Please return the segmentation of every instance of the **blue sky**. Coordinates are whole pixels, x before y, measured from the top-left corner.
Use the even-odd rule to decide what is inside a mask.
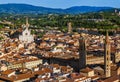
[[[34,5],[39,6],[49,7],[54,8],[64,8],[62,9],[68,8],[74,6],[104,6],[113,7],[120,8],[120,0],[0,0],[0,4],[13,3],[21,3]]]

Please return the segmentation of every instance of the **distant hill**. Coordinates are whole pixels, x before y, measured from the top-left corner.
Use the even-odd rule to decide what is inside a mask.
[[[65,10],[67,13],[71,13],[75,14],[78,13],[82,13],[95,12],[105,11],[110,10],[115,8],[109,7],[98,7],[84,6],[75,6],[70,8],[69,8]]]
[[[38,6],[36,6],[25,4],[0,4],[0,13],[9,13],[22,14],[27,13],[27,14],[31,13],[36,14],[34,13],[43,14],[55,13],[62,14],[77,14],[81,13],[96,12],[103,11],[113,9],[115,8],[109,7],[98,7],[84,6],[75,6],[70,8],[64,9],[60,9],[50,8]]]

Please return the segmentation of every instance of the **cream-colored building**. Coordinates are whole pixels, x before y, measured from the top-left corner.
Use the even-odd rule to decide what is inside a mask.
[[[87,67],[84,69],[80,70],[80,73],[85,76],[89,77],[96,76],[94,74],[94,70],[91,69]]]
[[[14,63],[16,64],[12,63],[8,65],[8,69],[13,69],[22,68],[23,67],[23,63],[19,63],[21,62],[17,63]]]
[[[115,54],[115,63],[119,62],[120,60],[120,52],[116,53]]]
[[[10,63],[7,68],[8,69],[13,69],[22,68],[26,68],[30,69],[38,66],[38,65],[43,63],[42,60],[43,59],[32,59],[34,60],[30,59],[32,60],[26,60],[19,62],[14,63]]]
[[[38,59],[34,60],[28,61],[24,63],[25,68],[32,69],[30,68],[36,67],[40,64],[42,64],[42,59]]]
[[[0,69],[0,71],[6,71],[7,70],[7,66],[6,65],[2,65]]]
[[[91,56],[93,57],[87,57],[86,63],[89,65],[90,64],[97,64],[104,63],[104,57],[97,57]]]

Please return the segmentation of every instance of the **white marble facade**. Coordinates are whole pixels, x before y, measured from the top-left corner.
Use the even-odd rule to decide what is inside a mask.
[[[30,43],[34,41],[34,38],[32,34],[31,36],[31,31],[29,29],[28,18],[26,18],[26,23],[25,27],[26,27],[24,31],[23,30],[22,35],[19,35],[19,40],[22,42],[26,43]]]

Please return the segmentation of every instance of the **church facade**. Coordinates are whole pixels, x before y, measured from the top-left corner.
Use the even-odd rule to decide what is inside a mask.
[[[24,31],[23,30],[22,35],[19,35],[19,40],[22,42],[26,43],[30,43],[34,41],[34,38],[32,34],[31,36],[31,30],[30,32],[29,27],[28,18],[26,18],[26,23],[25,27],[26,27]]]

